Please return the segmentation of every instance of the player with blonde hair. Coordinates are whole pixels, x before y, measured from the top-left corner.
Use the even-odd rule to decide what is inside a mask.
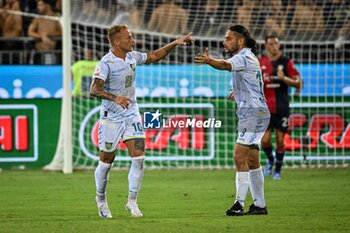
[[[114,25],[108,29],[108,39],[112,48],[101,60],[95,67],[90,93],[91,95],[102,99],[98,135],[100,154],[100,161],[95,171],[96,193],[97,191],[96,200],[99,215],[103,218],[113,218],[107,203],[106,190],[109,173],[114,161],[117,146],[121,138],[126,145],[131,156],[131,166],[128,177],[129,185],[129,194],[126,209],[131,212],[132,217],[142,217],[143,215],[138,206],[137,199],[144,173],[145,147],[145,135],[136,99],[135,90],[135,77],[137,65],[156,62],[167,56],[176,46],[192,43],[191,32],[152,52],[148,53],[143,53],[133,50],[136,41],[127,25]]]

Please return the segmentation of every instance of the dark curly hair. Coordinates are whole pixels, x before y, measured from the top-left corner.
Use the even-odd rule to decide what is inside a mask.
[[[257,42],[252,38],[251,37],[249,32],[244,26],[240,25],[234,25],[229,28],[230,31],[238,33],[240,35],[245,38],[245,43],[248,48],[252,48],[251,49],[254,54],[257,52]]]

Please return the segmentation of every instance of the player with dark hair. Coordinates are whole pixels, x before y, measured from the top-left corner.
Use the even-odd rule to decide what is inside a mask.
[[[259,148],[262,137],[269,123],[270,116],[263,92],[263,82],[259,62],[257,58],[254,54],[256,50],[256,41],[250,35],[247,29],[241,25],[234,25],[227,30],[224,41],[225,51],[233,55],[230,59],[215,59],[209,56],[207,47],[203,54],[198,54],[195,58],[195,63],[200,64],[207,64],[219,70],[226,70],[232,72],[232,80],[233,86],[231,96],[235,101],[237,105],[238,127],[238,134],[237,141],[234,152],[234,161],[237,169],[236,176],[236,196],[235,201],[232,207],[225,212],[230,216],[238,216],[244,214],[244,202],[248,191],[249,183],[254,202],[246,213],[250,215],[267,214],[266,205],[264,195],[264,179],[259,159]]]
[[[265,48],[268,52],[266,56],[262,56],[259,60],[261,67],[264,83],[264,92],[271,115],[271,118],[269,126],[262,139],[262,147],[268,159],[264,172],[265,176],[269,176],[271,175],[275,159],[273,155],[273,151],[271,139],[271,135],[274,128],[276,129],[276,159],[275,168],[273,176],[273,179],[277,180],[281,180],[281,169],[285,152],[284,141],[285,134],[288,130],[289,115],[290,113],[289,104],[288,85],[297,88],[297,93],[299,93],[302,87],[302,81],[297,70],[294,66],[293,60],[283,56],[280,49],[280,45],[278,37],[274,36],[267,36],[265,40]]]
[[[112,48],[101,60],[95,67],[90,93],[91,95],[102,99],[98,135],[100,154],[100,161],[95,171],[96,193],[96,201],[99,215],[103,218],[113,218],[107,203],[106,189],[109,173],[113,163],[117,146],[121,138],[126,145],[131,156],[131,166],[128,177],[129,187],[128,201],[126,205],[126,209],[131,212],[132,217],[142,217],[143,215],[138,207],[137,198],[143,178],[144,170],[144,165],[145,135],[136,99],[135,88],[135,78],[137,65],[140,64],[157,62],[167,56],[176,46],[186,44],[192,43],[191,33],[187,34],[156,50],[147,54],[136,51],[133,51],[135,40],[127,25],[114,25],[108,29],[108,39]]]

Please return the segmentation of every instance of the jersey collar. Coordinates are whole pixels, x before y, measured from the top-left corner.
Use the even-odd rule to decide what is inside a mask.
[[[109,52],[111,55],[113,59],[118,60],[125,62],[128,60],[128,52],[125,59],[124,61],[123,59],[116,56],[115,55],[110,48]]]
[[[246,47],[242,48],[239,52],[240,53],[242,53],[248,50],[249,51],[251,51],[251,48]]]

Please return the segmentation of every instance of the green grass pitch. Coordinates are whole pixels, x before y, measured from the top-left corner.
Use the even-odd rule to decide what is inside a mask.
[[[265,179],[265,192],[269,214],[268,216],[250,216],[228,217],[224,214],[227,208],[231,206],[234,196],[234,170],[168,170],[146,171],[142,188],[139,198],[139,205],[144,214],[144,219],[132,219],[124,207],[127,197],[127,171],[111,171],[108,191],[109,205],[114,218],[106,221],[98,216],[94,200],[95,192],[93,171],[82,171],[69,175],[64,175],[60,173],[48,173],[34,170],[22,171],[15,171],[5,170],[0,173],[0,232],[98,232],[102,233],[113,232],[153,232],[210,232],[214,233],[221,232],[318,232],[350,232],[350,168],[345,168],[329,169],[284,169],[282,181],[274,181],[269,177]],[[252,201],[249,193],[245,207],[248,208]]]

